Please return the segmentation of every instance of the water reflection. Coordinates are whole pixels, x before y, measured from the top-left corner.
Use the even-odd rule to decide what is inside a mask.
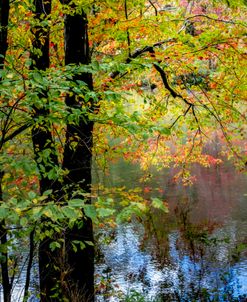
[[[107,286],[99,288],[98,301],[123,301],[123,295],[129,295],[133,289],[142,294],[144,298],[159,301],[247,301],[247,205],[246,193],[247,179],[245,175],[237,173],[229,164],[221,167],[205,168],[195,166],[193,171],[197,176],[197,181],[192,187],[185,187],[172,181],[175,171],[163,171],[151,178],[145,185],[150,190],[143,190],[143,195],[147,198],[159,196],[168,202],[171,211],[167,216],[157,210],[150,214],[143,226],[136,222],[118,227],[109,244],[104,244],[104,238],[108,235],[106,231],[100,238],[104,259],[97,268],[98,281],[100,285],[104,280],[108,279]],[[125,166],[122,162],[119,166],[115,165],[107,179],[108,185],[116,186],[124,183],[130,187],[139,186],[140,172],[137,167]],[[115,175],[122,176],[116,180]]]

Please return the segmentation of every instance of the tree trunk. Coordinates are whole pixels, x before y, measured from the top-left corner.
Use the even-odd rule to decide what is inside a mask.
[[[6,246],[8,242],[7,239],[7,233],[5,223],[6,222],[2,221],[0,223],[0,239],[1,245],[5,246],[6,250],[6,251],[1,252],[1,273],[3,290],[4,302],[10,302],[11,300],[11,286],[9,277],[8,266],[8,255],[7,246]],[[0,205],[2,202],[2,181],[4,174],[1,170],[0,172]]]
[[[66,239],[66,260],[70,269],[67,279],[67,285],[70,285],[69,292],[75,294],[75,296],[68,294],[69,301],[94,301],[94,249],[92,245],[85,245],[85,249],[80,249],[74,250],[71,243],[75,240],[80,241],[85,244],[85,241],[93,242],[93,229],[91,219],[85,218],[83,221],[83,227],[79,227],[79,220],[72,228],[68,228],[65,235]],[[93,124],[85,113],[81,112],[78,123],[67,124],[66,141],[64,152],[63,169],[67,169],[68,173],[65,179],[65,184],[68,185],[68,195],[71,196],[78,188],[85,192],[90,192],[91,187],[91,169],[93,130]],[[87,17],[83,10],[80,14],[66,15],[65,18],[65,64],[90,64],[90,59],[87,28]],[[87,106],[88,111],[92,110],[93,105],[90,101],[86,103],[83,98],[77,99],[73,96],[67,96],[66,103],[69,112],[74,108],[81,109],[83,106]],[[79,80],[85,82],[92,91],[93,88],[92,75],[88,73],[75,76],[74,81]]]
[[[1,253],[1,273],[3,290],[4,302],[11,302],[11,285],[9,277],[8,264],[8,254],[7,245],[8,241],[6,228],[5,221],[0,221],[0,239],[1,245],[5,246],[6,250]],[[0,56],[0,69],[4,69],[4,62],[6,54],[8,47],[8,43],[7,36],[8,32],[9,12],[10,9],[9,0],[0,0]],[[0,204],[2,203],[3,199],[2,184],[2,180],[4,175],[4,171],[0,170]],[[2,147],[3,142],[2,140],[1,149]],[[3,136],[2,139],[3,141]]]
[[[2,55],[0,58],[0,68],[3,68],[4,61],[8,46],[7,36],[8,32],[9,11],[10,7],[9,0],[0,0],[0,54]]]
[[[40,286],[42,302],[53,301],[61,301],[58,290],[61,289],[63,295],[62,300],[66,298],[70,301],[77,302],[90,301],[94,301],[94,248],[90,245],[86,245],[85,249],[73,249],[72,244],[74,240],[85,243],[85,241],[93,242],[93,236],[92,221],[88,218],[84,218],[82,226],[82,221],[78,221],[74,226],[65,230],[65,250],[64,259],[58,259],[55,258],[59,256],[57,252],[51,252],[50,247],[51,239],[47,238],[40,243],[39,252]],[[63,189],[58,192],[58,196],[66,192],[67,196],[72,196],[73,192],[79,188],[85,192],[89,192],[91,183],[91,157],[93,123],[89,120],[87,116],[81,116],[78,123],[68,123],[66,131],[66,141],[64,150],[63,165],[63,169],[68,171],[63,184]],[[49,113],[46,108],[34,108],[34,118],[38,121],[32,130],[32,135],[35,157],[40,173],[40,189],[41,193],[49,189],[53,189],[54,194],[61,189],[61,184],[54,180],[50,180],[46,176],[50,169],[58,164],[58,160],[52,143],[53,139],[47,121],[38,122],[39,116],[46,117]],[[83,11],[82,14],[66,15],[65,20],[65,64],[88,64],[90,60],[87,31],[87,21],[86,16]],[[33,30],[34,36],[34,48],[41,50],[42,55],[38,56],[35,51],[32,53],[33,64],[32,68],[36,67],[39,70],[44,70],[49,67],[49,29],[37,25]],[[92,105],[89,101],[86,105],[83,99],[77,99],[71,95],[66,97],[66,104],[69,112],[74,108],[81,108],[82,104],[88,106],[88,110],[92,109]],[[37,20],[41,19],[42,13],[46,15],[50,14],[51,6],[49,1],[44,3],[42,0],[36,0],[36,16]],[[80,80],[86,83],[91,90],[93,87],[91,74],[85,73],[74,78],[73,81]],[[46,149],[51,149],[49,163],[40,162],[40,158],[39,153]],[[66,274],[62,275],[63,268],[67,268]],[[57,271],[54,266],[54,262],[58,268]],[[59,264],[56,260],[60,260]]]
[[[48,190],[52,190],[53,197],[60,188],[58,180],[48,178],[47,173],[52,169],[58,165],[58,160],[54,146],[51,130],[51,126],[46,118],[50,114],[45,103],[43,108],[33,107],[33,117],[35,124],[32,129],[32,138],[35,158],[40,174],[40,193],[42,194]],[[40,289],[40,299],[42,302],[53,301],[60,301],[59,297],[55,297],[59,286],[60,275],[60,271],[56,262],[59,253],[56,250],[52,252],[50,248],[50,244],[54,239],[47,237],[39,243],[39,267]],[[38,25],[32,29],[34,36],[33,47],[34,49],[31,55],[32,61],[31,69],[37,68],[35,69],[43,71],[49,68],[49,30],[48,26]],[[49,16],[51,11],[51,1],[35,0],[35,16],[36,20],[41,22],[45,16]],[[43,218],[41,223],[44,233],[46,229],[50,230],[49,221]],[[49,160],[42,160],[41,153],[45,150],[49,150]],[[44,100],[44,95],[47,95],[47,91],[42,91],[42,97]],[[35,51],[37,49],[41,51],[41,55]]]

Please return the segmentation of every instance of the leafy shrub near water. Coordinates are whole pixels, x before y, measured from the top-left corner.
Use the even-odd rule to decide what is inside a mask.
[[[134,290],[130,290],[130,292],[125,298],[122,302],[246,302],[247,300],[247,295],[243,295],[236,297],[230,296],[226,294],[222,293],[222,296],[214,295],[206,290],[202,292],[202,294],[201,298],[196,298],[189,300],[187,298],[179,297],[178,296],[176,300],[172,299],[173,300],[169,299],[160,297],[154,298],[149,299],[145,297],[143,293],[140,293]]]
[[[150,300],[151,299],[146,299],[143,294],[139,293],[138,292],[134,290],[130,290],[130,292],[126,297],[124,301],[125,302],[161,302],[161,300],[157,300],[157,301],[152,299]]]

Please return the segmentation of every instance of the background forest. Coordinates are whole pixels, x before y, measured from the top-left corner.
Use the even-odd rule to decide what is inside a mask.
[[[168,212],[168,205],[160,196],[144,199],[139,190],[130,191],[125,187],[109,188],[94,180],[97,173],[108,175],[110,165],[120,159],[138,165],[142,172],[141,181],[147,194],[150,190],[145,184],[152,176],[150,168],[160,170],[164,168],[175,169],[173,181],[188,187],[197,181],[192,169],[195,164],[207,167],[220,165],[224,160],[232,160],[237,170],[244,173],[247,161],[246,128],[246,2],[238,0],[220,1],[200,0],[148,1],[46,0],[1,0],[0,6],[0,198],[1,282],[4,302],[15,301],[13,287],[16,282],[23,284],[22,299],[26,302],[30,296],[30,285],[33,267],[38,267],[39,290],[39,301],[95,301],[94,265],[95,249],[94,230],[114,228],[121,222],[130,222],[132,218],[143,220],[152,210]],[[216,140],[221,146],[219,152],[211,153],[206,147]]]

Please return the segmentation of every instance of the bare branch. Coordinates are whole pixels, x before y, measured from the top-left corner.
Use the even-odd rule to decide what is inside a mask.
[[[130,47],[131,43],[129,30],[128,27],[126,32],[127,36],[127,40],[128,48],[128,54],[130,58],[131,56],[131,52]],[[127,0],[125,0],[124,4],[125,12],[125,18],[127,22],[128,20],[128,13]]]
[[[185,98],[180,94],[175,91],[170,85],[168,82],[167,76],[165,72],[158,64],[154,63],[153,65],[158,72],[159,72],[162,79],[163,83],[165,87],[171,94],[174,98],[179,98],[183,100],[186,104],[192,107],[195,105],[191,103]]]
[[[132,59],[134,59],[140,56],[145,53],[149,52],[154,54],[155,52],[154,48],[157,47],[162,46],[162,45],[170,42],[174,42],[176,40],[171,38],[166,40],[160,41],[157,42],[152,45],[146,46],[140,49],[141,48],[136,49],[132,55],[125,60],[125,64],[127,64],[131,63]],[[121,72],[119,71],[115,71],[110,73],[110,77],[111,79],[115,79]]]
[[[155,16],[159,15],[158,14],[158,11],[156,7],[151,0],[149,0],[149,2],[154,9],[155,11]]]
[[[28,123],[26,124],[25,124],[20,127],[7,136],[6,137],[2,137],[0,144],[0,150],[4,143],[5,143],[14,138],[25,130],[29,128],[32,124],[33,123]]]
[[[231,24],[238,25],[245,27],[247,27],[247,26],[242,23],[233,21],[234,20],[226,20],[214,18],[204,14],[196,14],[198,15],[194,15],[186,18],[185,20],[188,20],[200,17],[206,18],[213,21],[225,23]]]
[[[191,108],[193,106],[189,105],[185,112],[184,113],[184,114],[179,115],[172,124],[169,128],[172,129],[177,122],[181,117],[185,117]]]

